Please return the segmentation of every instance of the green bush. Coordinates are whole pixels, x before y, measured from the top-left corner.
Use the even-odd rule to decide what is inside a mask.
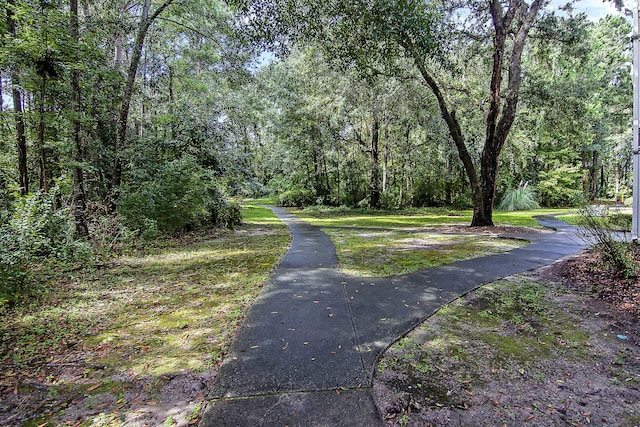
[[[561,166],[546,172],[540,172],[539,178],[540,180],[537,185],[537,192],[543,205],[548,207],[571,206],[579,206],[584,204],[584,195],[581,188],[582,170],[576,166]]]
[[[528,210],[536,209],[540,207],[536,199],[536,195],[533,189],[528,186],[528,183],[520,183],[519,187],[507,191],[498,207],[499,210],[509,211]]]
[[[37,193],[18,199],[14,205],[14,209],[9,218],[0,228],[0,302],[14,302],[25,289],[32,279],[32,268],[46,264],[66,265],[87,262],[93,257],[89,243],[75,238],[75,226],[74,219],[69,209],[56,207],[58,193],[56,188],[48,193]]]
[[[610,225],[615,229],[623,231],[631,231],[632,225],[632,214],[628,213],[613,213],[608,215],[608,220]]]
[[[172,232],[182,229],[209,225],[231,227],[240,223],[239,206],[237,210],[215,183],[215,179],[200,166],[192,156],[184,156],[178,159],[154,167],[130,177],[119,199],[118,211],[124,218],[127,226],[138,231],[142,237],[152,238],[160,231]]]
[[[278,205],[286,207],[301,207],[308,206],[314,204],[314,195],[312,191],[307,189],[296,189],[298,188],[285,191],[279,195],[278,200]]]
[[[585,240],[591,244],[595,250],[597,250],[608,265],[620,276],[629,279],[638,277],[638,267],[635,263],[632,257],[630,244],[618,237],[610,218],[597,212],[592,209],[586,208],[581,211],[579,222],[580,229]]]

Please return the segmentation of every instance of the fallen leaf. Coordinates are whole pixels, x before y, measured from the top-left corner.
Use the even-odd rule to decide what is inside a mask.
[[[252,346],[248,348],[257,348],[261,346],[258,345],[252,345]]]
[[[281,350],[284,351],[286,350],[288,346],[288,342],[287,342],[284,347],[283,346]]]
[[[101,382],[102,383],[98,383],[88,388],[87,391],[93,391],[100,387],[103,383]]]
[[[524,420],[526,422],[527,422],[533,419],[535,417],[532,415],[527,416]]]
[[[333,312],[332,314],[331,312],[328,316],[329,318],[333,318],[334,316]]]

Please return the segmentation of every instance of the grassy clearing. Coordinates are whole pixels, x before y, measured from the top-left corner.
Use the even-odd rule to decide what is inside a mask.
[[[472,210],[457,210],[442,208],[418,208],[396,211],[377,211],[357,209],[335,208],[295,210],[296,215],[318,226],[327,227],[347,226],[354,227],[385,227],[389,228],[430,227],[455,224],[466,225],[471,224]],[[532,217],[540,215],[549,215],[567,213],[568,209],[537,209],[528,211],[494,211],[493,219],[496,225],[506,225],[532,227],[539,227],[538,222]]]
[[[315,209],[295,210],[296,214],[313,224],[323,227],[334,243],[343,270],[349,274],[368,277],[396,275],[445,264],[458,260],[483,256],[507,251],[526,244],[522,241],[499,239],[495,236],[479,234],[456,235],[439,233],[437,227],[456,225],[469,225],[473,212],[444,209],[415,209],[383,212],[362,210],[334,209]],[[538,227],[538,223],[532,218],[537,215],[546,215],[560,213],[566,210],[539,209],[530,211],[506,212],[495,212],[494,222],[499,225]],[[425,227],[434,230],[424,231]]]
[[[246,223],[234,231],[210,231],[160,241],[113,260],[107,265],[79,271],[51,273],[47,285],[50,291],[36,300],[25,301],[13,308],[4,307],[0,321],[0,361],[4,366],[0,386],[28,379],[41,381],[45,366],[73,363],[86,368],[84,378],[103,377],[104,372],[125,373],[130,376],[158,377],[170,373],[204,370],[220,363],[234,331],[247,308],[255,298],[276,262],[284,255],[290,239],[288,230],[267,208],[248,206],[243,210]],[[46,383],[54,393],[62,392],[75,385],[54,379]]]

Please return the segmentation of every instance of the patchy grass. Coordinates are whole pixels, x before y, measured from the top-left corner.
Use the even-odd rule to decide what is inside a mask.
[[[65,394],[84,396],[89,385],[96,381],[105,382],[105,374],[150,379],[170,378],[177,373],[206,371],[219,364],[243,315],[262,287],[273,267],[284,254],[290,239],[288,229],[266,208],[248,205],[244,210],[245,223],[235,231],[212,231],[185,235],[178,238],[166,239],[111,261],[108,265],[72,272],[59,272],[51,276],[48,286],[52,291],[39,300],[25,301],[13,308],[4,307],[0,321],[0,363],[4,364],[0,384],[2,391],[14,389],[19,393],[30,391],[24,384],[33,384],[36,391],[46,389],[51,396]],[[77,367],[73,380],[67,375],[61,375],[55,367]],[[54,413],[50,405],[40,405],[39,410]],[[102,391],[102,386],[91,390],[91,395]]]
[[[442,208],[418,208],[390,211],[378,211],[363,209],[331,208],[324,208],[314,207],[313,209],[295,210],[295,214],[316,225],[324,227],[348,226],[353,227],[384,227],[389,228],[430,227],[454,224],[467,225],[471,223],[472,215],[472,210],[457,210]],[[504,211],[494,211],[493,219],[496,225],[506,225],[530,227],[539,227],[538,222],[532,217],[540,215],[548,215],[566,213],[568,209],[536,209],[538,210],[508,212]]]
[[[296,214],[311,223],[322,227],[332,240],[342,267],[346,273],[361,276],[388,276],[406,273],[449,263],[458,260],[488,255],[508,251],[525,244],[524,241],[500,239],[496,236],[483,233],[472,234],[468,228],[465,234],[453,234],[444,228],[453,225],[464,227],[471,221],[472,211],[459,211],[440,208],[434,209],[412,209],[404,211],[381,211],[317,208],[302,210],[294,210]],[[522,227],[538,227],[533,216],[562,212],[561,210],[538,209],[533,211],[495,212],[494,219],[497,224]]]
[[[637,336],[627,329],[636,327],[621,324],[608,312],[600,306],[594,307],[580,295],[551,283],[533,273],[520,275],[485,286],[445,307],[389,349],[378,364],[374,388],[378,404],[391,425],[523,425],[530,422],[536,425],[579,425],[590,424],[635,425],[628,420],[637,420],[640,413],[638,383],[640,379],[640,362],[628,355],[638,350]]]
[[[507,251],[526,244],[525,242],[511,239],[499,239],[494,236],[480,235],[450,235],[431,232],[419,232],[391,229],[387,231],[337,228],[324,228],[336,246],[336,250],[342,269],[348,274],[367,277],[375,277],[397,275],[445,264],[458,260]]]

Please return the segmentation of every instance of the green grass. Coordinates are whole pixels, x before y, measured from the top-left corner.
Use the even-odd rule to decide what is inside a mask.
[[[54,274],[49,280],[50,292],[46,298],[35,301],[24,301],[12,308],[4,308],[0,320],[0,360],[25,373],[48,361],[56,361],[68,349],[86,352],[86,363],[103,366],[112,371],[156,375],[188,369],[201,370],[219,363],[239,322],[266,280],[273,267],[284,254],[290,240],[288,229],[266,208],[249,206],[244,209],[246,223],[234,231],[213,230],[164,240],[153,246],[137,250],[132,254],[114,259],[103,268],[86,269],[78,272]]]
[[[503,239],[481,234],[449,235],[438,232],[438,227],[450,225],[467,225],[471,222],[472,210],[454,210],[442,208],[426,208],[397,211],[377,211],[358,209],[332,208],[314,208],[294,211],[298,216],[311,223],[322,227],[335,244],[338,257],[344,271],[349,274],[368,277],[396,275],[445,264],[458,260],[488,255],[507,251],[526,244],[525,242]],[[494,212],[494,221],[496,225],[539,227],[533,216],[556,214],[567,211],[555,209],[538,209],[530,211],[517,211],[513,212],[499,211]]]
[[[316,225],[325,227],[334,226],[406,228],[411,227],[430,227],[454,224],[463,224],[467,225],[471,223],[472,215],[472,210],[457,210],[442,208],[427,208],[392,211],[377,211],[339,208],[334,210],[329,208],[322,210],[315,209],[295,210],[295,214]],[[537,210],[506,212],[508,211],[494,211],[493,219],[496,225],[507,225],[533,227],[539,227],[538,222],[532,217],[540,215],[549,215],[566,213],[568,209],[535,209]]]
[[[431,232],[417,232],[393,229],[385,231],[355,229],[325,228],[324,230],[334,242],[339,260],[345,273],[358,276],[375,277],[396,275],[445,264],[458,260],[506,251],[524,245],[525,242],[488,236],[464,235],[448,235]]]

